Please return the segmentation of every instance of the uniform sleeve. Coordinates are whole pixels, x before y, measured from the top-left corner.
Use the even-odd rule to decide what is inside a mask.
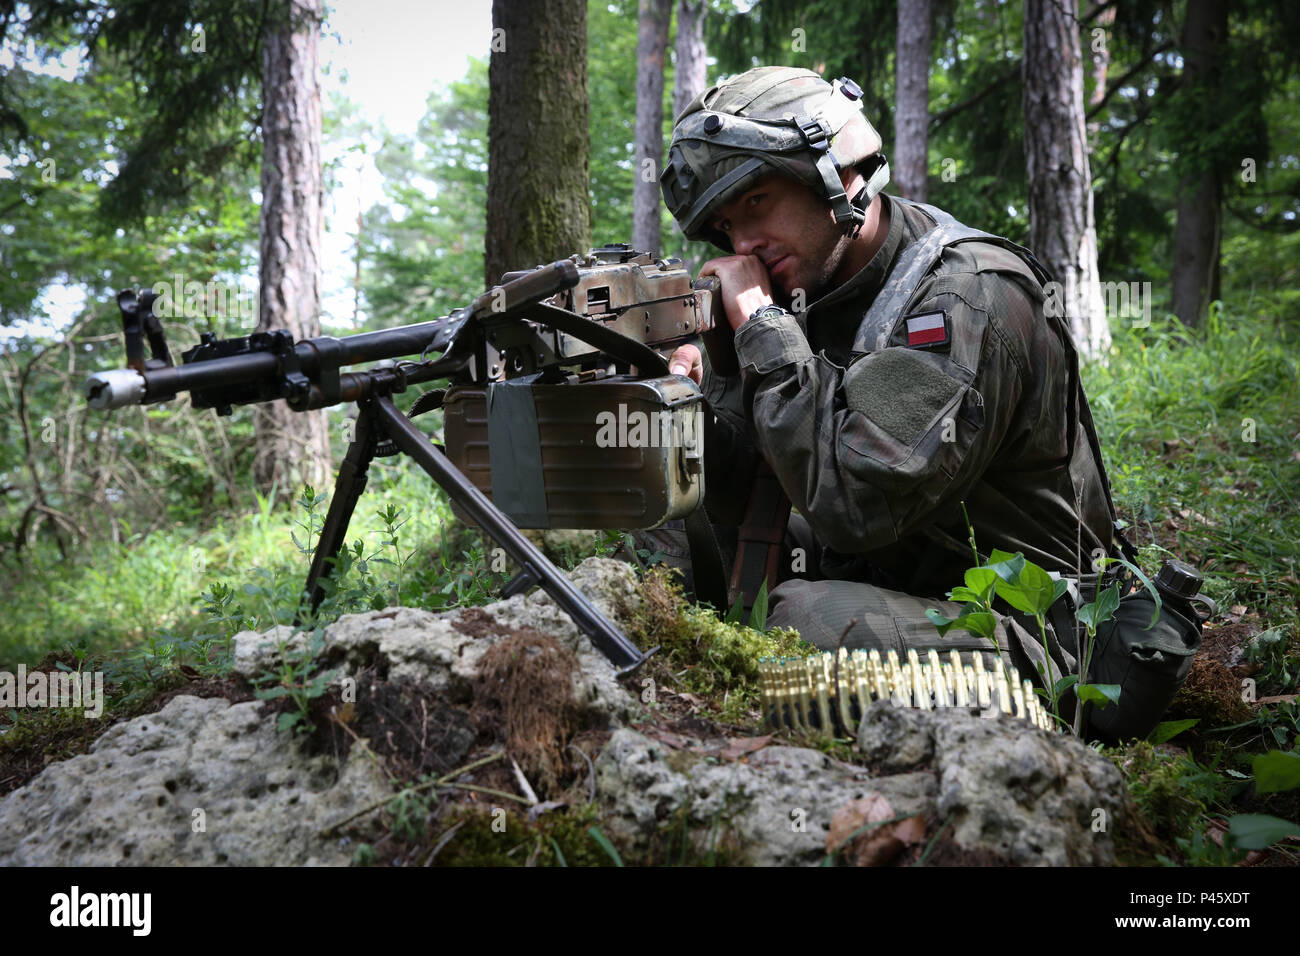
[[[950,343],[931,349],[907,348],[905,323],[900,322],[888,348],[855,358],[845,369],[812,352],[801,329],[791,317],[765,317],[743,324],[734,338],[743,380],[743,401],[751,411],[758,447],[772,465],[794,506],[807,518],[821,542],[844,554],[884,547],[936,520],[941,510],[962,500],[991,464],[1011,425],[1027,371],[1003,319],[1021,327],[1034,321],[1035,303],[1019,285],[1000,276],[960,274],[936,276],[908,314],[944,311],[950,328]]]

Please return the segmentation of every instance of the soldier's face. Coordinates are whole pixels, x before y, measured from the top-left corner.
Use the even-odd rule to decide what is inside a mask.
[[[829,203],[798,181],[772,173],[736,200],[719,210],[712,226],[728,236],[737,255],[758,256],[770,273],[774,298],[801,307],[831,290],[852,243],[842,227],[835,223]]]

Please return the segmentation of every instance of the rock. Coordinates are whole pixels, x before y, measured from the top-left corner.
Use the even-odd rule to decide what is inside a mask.
[[[264,632],[246,631],[236,634],[232,640],[233,659],[232,674],[248,678],[269,672],[279,661],[283,652],[301,655],[306,637],[300,632],[295,635],[293,627],[281,625]]]
[[[953,707],[926,711],[897,708],[882,700],[871,705],[859,728],[858,745],[880,774],[924,767],[936,776],[938,790],[937,815],[950,823],[953,841],[961,848],[991,854],[1015,865],[1115,865],[1113,833],[1130,822],[1121,775],[1112,763],[1071,735],[1045,733],[1007,716],[986,719]]]
[[[645,849],[660,830],[675,825],[683,812],[697,843],[721,822],[742,862],[758,865],[817,865],[825,859],[833,823],[838,834],[852,834],[865,822],[930,815],[954,850],[947,859],[1026,865],[1114,865],[1114,831],[1131,823],[1120,773],[1110,762],[1071,736],[1049,734],[1008,717],[986,719],[958,709],[914,710],[879,701],[870,707],[859,729],[859,747],[870,767],[849,766],[809,748],[767,746],[740,762],[716,763],[688,750],[675,750],[629,728],[615,732],[596,761],[598,799],[607,814],[608,829],[634,848]],[[843,848],[846,861],[878,865],[925,838],[921,820],[912,819]]]
[[[901,813],[921,814],[934,802],[937,787],[929,774],[900,774],[874,781],[866,769],[846,765],[812,749],[771,745],[749,756],[746,762],[715,764],[701,760],[683,770],[674,770],[664,747],[630,728],[616,731],[596,761],[597,798],[606,811],[609,832],[637,847],[645,847],[657,829],[677,826],[678,812],[684,812],[700,853],[707,853],[710,833],[719,823],[729,834],[742,862],[754,865],[817,865],[826,858],[825,842],[833,814],[839,807],[866,796],[869,790],[880,794]]]
[[[616,679],[614,668],[543,591],[482,607],[436,613],[404,607],[344,616],[325,629],[317,666],[358,678],[358,727],[363,726],[365,694],[404,694],[411,683],[464,720],[434,720],[450,734],[446,761],[459,761],[474,741],[468,715],[484,653],[500,641],[536,630],[575,652],[581,666],[572,679],[583,727],[613,730],[594,764],[601,827],[634,858],[664,852],[666,835],[684,826],[699,861],[720,848],[728,861],[762,865],[818,865],[834,849],[838,862],[880,865],[911,852],[943,826],[932,861],[1060,865],[1113,865],[1113,833],[1132,824],[1119,770],[1073,737],[1048,734],[1011,718],[984,719],[955,707],[922,712],[876,701],[862,718],[857,741],[865,766],[848,765],[810,748],[766,744],[769,738],[729,739],[719,730],[706,742],[650,722],[643,733],[625,725],[648,715]],[[276,719],[262,703],[178,696],[156,713],[113,725],[83,755],[52,764],[22,788],[0,799],[0,865],[333,865],[349,863],[352,847],[319,833],[392,792],[364,744],[354,744],[341,767],[333,756],[305,753],[301,736],[276,732]],[[637,577],[623,562],[593,558],[583,562],[569,577],[604,614],[628,630],[641,605]],[[241,633],[234,640],[234,674],[248,678],[275,672],[283,650],[301,655],[305,638],[281,627],[265,634]],[[897,818],[909,821],[862,838],[862,824]],[[371,815],[358,822],[363,837],[380,822]]]
[[[586,723],[608,727],[632,718],[639,704],[618,682],[614,667],[545,592],[538,589],[527,595],[520,595],[482,607],[438,613],[398,606],[377,612],[344,615],[326,628],[320,666],[337,669],[341,678],[375,665],[390,679],[404,678],[453,696],[466,696],[477,675],[479,661],[489,646],[514,631],[532,629],[552,637],[577,653],[581,670],[574,680],[575,699],[583,706]],[[588,558],[570,574],[570,580],[605,615],[626,629],[640,606],[636,575],[630,565],[604,558]],[[262,634],[250,630],[234,636],[234,673],[248,679],[275,669],[280,656],[279,645],[292,630],[284,627]],[[303,636],[287,644],[291,651],[301,654]]]
[[[331,756],[305,756],[290,735],[278,733],[260,701],[232,704],[222,699],[178,696],[157,712],[111,726],[91,747],[90,752],[50,766],[27,785],[0,800],[0,866],[210,865],[342,865],[350,862],[351,850],[318,831],[390,792],[362,747],[353,747],[342,769]]]
[[[566,563],[572,556],[589,552],[593,545],[601,544],[605,533],[599,530],[553,529],[521,529],[523,534],[551,560],[558,564]]]
[[[259,701],[231,705],[227,700],[178,696],[156,713],[111,726],[85,754],[51,765],[23,787],[0,800],[0,865],[304,865],[349,863],[352,849],[318,832],[392,792],[363,746],[354,744],[341,769],[331,755],[306,756],[299,736],[276,732],[276,720]],[[589,725],[605,726],[637,714],[637,701],[617,683],[614,669],[542,591],[481,608],[438,613],[404,607],[344,616],[325,630],[317,665],[343,677],[369,669],[391,682],[410,680],[447,698],[472,695],[479,660],[490,646],[519,629],[535,628],[578,652],[581,671],[574,676],[575,691]],[[626,626],[640,605],[635,575],[626,564],[591,558],[570,575],[576,586],[610,617]],[[283,626],[264,633],[244,632],[234,637],[233,675],[249,679],[275,671],[283,653],[302,655],[305,637]]]

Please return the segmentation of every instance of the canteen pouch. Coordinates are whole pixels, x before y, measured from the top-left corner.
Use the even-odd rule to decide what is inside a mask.
[[[543,384],[527,379],[450,389],[444,399],[445,446],[454,465],[521,529],[648,529],[690,514],[700,506],[704,491],[703,458],[704,406],[699,388],[683,376],[641,379],[619,376],[582,384]],[[467,518],[453,504],[453,513],[463,521]]]
[[[1086,705],[1085,716],[1088,737],[1110,744],[1133,738],[1145,738],[1154,728],[1186,678],[1201,643],[1201,626],[1188,602],[1164,598],[1157,621],[1148,629],[1155,605],[1149,592],[1140,590],[1123,597],[1113,617],[1098,628],[1088,682],[1121,686],[1119,703],[1110,702],[1103,709],[1091,702]]]

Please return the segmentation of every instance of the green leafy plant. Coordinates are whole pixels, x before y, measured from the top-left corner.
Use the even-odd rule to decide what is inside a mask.
[[[358,867],[372,866],[378,857],[372,845],[367,843],[359,843],[354,851],[352,861],[352,865]]]
[[[1261,793],[1280,792],[1300,787],[1300,752],[1271,750],[1253,757],[1252,768],[1256,783],[1256,792]]]
[[[768,608],[767,582],[764,578],[755,597],[755,602],[751,608],[748,624],[744,619],[744,596],[739,594],[723,620],[726,624],[733,624],[750,628],[763,634],[767,631],[766,623]]]
[[[1038,668],[1045,685],[1034,690],[1048,700],[1052,717],[1063,724],[1061,698],[1071,688],[1075,689],[1077,701],[1072,729],[1076,736],[1081,734],[1083,703],[1092,702],[1101,707],[1120,701],[1120,685],[1087,683],[1079,677],[1089,672],[1092,652],[1099,627],[1113,617],[1121,602],[1118,582],[1099,591],[1095,600],[1078,607],[1075,617],[1084,630],[1083,651],[1078,674],[1058,675],[1052,669],[1052,659],[1046,636],[1046,615],[1070,586],[1020,554],[994,549],[982,564],[972,526],[967,515],[968,538],[976,565],[964,573],[964,584],[948,592],[948,599],[963,606],[959,614],[951,618],[930,607],[925,614],[943,636],[954,627],[990,641],[1000,659],[1003,652],[997,641],[997,619],[993,604],[999,598],[1016,610],[1034,617],[1049,673],[1039,663]],[[1148,588],[1155,602],[1152,625],[1160,612],[1160,597],[1153,584],[1140,569],[1125,559],[1106,559],[1102,562],[1118,560]]]
[[[1270,628],[1257,635],[1244,645],[1246,657],[1252,663],[1262,667],[1257,680],[1260,684],[1277,686],[1284,692],[1295,686],[1300,677],[1300,658],[1291,647],[1282,628]]]
[[[316,494],[312,485],[304,485],[296,504],[303,512],[302,517],[294,522],[295,526],[302,530],[304,538],[300,541],[295,532],[291,532],[291,539],[302,555],[312,556],[326,517],[319,512],[319,506],[325,502],[328,496],[324,493]]]
[[[1259,814],[1240,814],[1228,818],[1230,838],[1235,847],[1246,850],[1261,850],[1290,837],[1300,837],[1300,825],[1271,816]]]
[[[280,713],[276,727],[281,733],[295,728],[309,733],[316,729],[310,718],[310,702],[324,695],[335,676],[335,671],[320,671],[317,659],[324,646],[323,634],[318,628],[302,634],[301,650],[295,653],[284,640],[278,641],[278,652],[276,670],[253,678],[255,696],[263,701],[289,697],[296,709]]]
[[[652,552],[645,548],[638,548],[635,536],[631,534],[624,534],[614,551],[622,550],[630,556],[642,575],[651,567],[663,562],[665,556],[663,552],[658,550]]]
[[[437,803],[438,797],[431,787],[431,778],[425,775],[422,779],[422,786],[408,786],[399,791],[388,803],[386,809],[392,819],[391,831],[396,838],[409,843],[415,843],[425,838],[430,813]]]
[[[400,546],[399,530],[409,521],[401,516],[401,509],[389,502],[377,516],[385,526],[380,533],[383,537],[383,545],[386,551],[391,548],[392,557],[375,557],[374,561],[389,565],[395,569],[396,577],[390,586],[392,591],[392,604],[402,604],[402,589],[404,572],[414,552],[403,553]]]
[[[1245,852],[1232,845],[1232,841],[1226,838],[1221,845],[1208,837],[1204,829],[1195,831],[1190,837],[1177,837],[1174,842],[1182,852],[1184,859],[1184,865],[1202,867],[1211,866],[1222,867],[1235,865],[1245,858]],[[1162,865],[1171,867],[1180,865],[1166,855],[1158,855],[1157,859]]]
[[[1199,717],[1181,720],[1162,722],[1158,724],[1148,736],[1148,741],[1153,744],[1159,744],[1167,742],[1200,722]]]
[[[592,839],[610,858],[616,867],[623,867],[624,863],[620,855],[609,839],[599,827],[594,824],[587,828],[587,832]]]
[[[445,529],[439,528],[438,565],[429,587],[430,592],[426,599],[432,607],[461,607],[479,605],[491,600],[495,596],[497,587],[504,575],[493,570],[481,542],[477,541],[460,546],[456,555],[457,545],[448,541]]]

